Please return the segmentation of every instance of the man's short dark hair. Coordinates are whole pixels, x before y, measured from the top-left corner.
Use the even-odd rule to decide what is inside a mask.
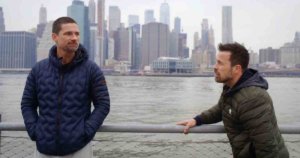
[[[53,24],[52,29],[52,33],[59,34],[59,33],[61,29],[61,25],[64,24],[73,23],[77,24],[75,20],[69,17],[61,17],[57,19],[56,19]]]
[[[231,52],[230,60],[231,62],[231,66],[240,65],[242,65],[241,66],[244,72],[247,68],[249,63],[249,54],[247,49],[242,45],[236,42],[235,43],[221,44],[219,44],[219,51],[227,51]]]

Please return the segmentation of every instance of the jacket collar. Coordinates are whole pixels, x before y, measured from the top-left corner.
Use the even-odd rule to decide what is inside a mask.
[[[88,53],[86,49],[80,44],[76,52],[75,51],[75,56],[71,63],[67,64],[70,68],[74,67],[87,60],[88,60]],[[57,57],[57,46],[55,45],[50,49],[49,53],[49,57],[50,63],[56,67],[60,68],[64,66],[61,61],[63,59]]]
[[[260,74],[257,70],[251,69],[250,68],[246,70],[236,84],[231,88],[227,86],[224,86],[223,89],[224,95],[232,95],[239,91],[241,89],[247,87],[253,86],[260,87],[267,90],[268,88],[268,83]]]

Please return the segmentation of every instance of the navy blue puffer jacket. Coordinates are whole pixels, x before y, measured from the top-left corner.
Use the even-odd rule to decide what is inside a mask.
[[[44,154],[51,155],[56,155],[63,156],[75,152],[83,147],[92,140],[96,132],[101,125],[108,114],[110,109],[110,101],[105,79],[101,70],[96,64],[88,59],[87,51],[80,45],[72,62],[67,65],[62,65],[60,59],[56,55],[56,46],[52,47],[49,54],[49,58],[38,62],[32,69],[27,79],[21,103],[21,107],[25,125],[29,135],[32,140],[36,141],[38,151]],[[94,109],[91,113],[91,102],[93,102]]]

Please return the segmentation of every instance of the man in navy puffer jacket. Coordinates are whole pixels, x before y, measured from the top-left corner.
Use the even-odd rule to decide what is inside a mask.
[[[50,49],[49,58],[42,60],[35,65],[28,76],[22,99],[21,106],[22,113],[28,134],[32,140],[36,142],[37,149],[36,153],[36,157],[48,157],[52,156],[73,157],[92,157],[91,143],[90,142],[108,114],[110,109],[110,102],[109,95],[105,79],[101,70],[96,64],[88,59],[88,54],[85,48],[79,44],[79,30],[78,26],[74,20],[68,17],[60,17],[53,23],[52,34],[52,38],[56,44]],[[94,109],[91,113],[91,102],[93,102]]]

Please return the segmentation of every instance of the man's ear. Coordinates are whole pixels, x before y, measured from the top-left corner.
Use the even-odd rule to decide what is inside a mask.
[[[55,42],[57,42],[58,35],[56,33],[52,33],[52,40]]]
[[[241,65],[235,65],[234,68],[235,71],[238,72],[243,72],[242,67]]]

